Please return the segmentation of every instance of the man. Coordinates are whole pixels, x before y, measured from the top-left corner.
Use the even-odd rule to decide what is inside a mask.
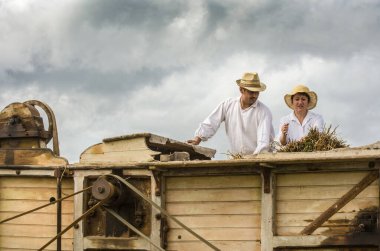
[[[272,115],[268,107],[258,100],[260,92],[266,90],[266,85],[260,81],[258,74],[254,72],[244,73],[242,78],[236,81],[240,90],[241,96],[236,98],[230,98],[220,104],[200,125],[195,133],[195,137],[187,142],[194,145],[198,145],[201,141],[205,141],[214,135],[222,122],[225,122],[225,128],[230,144],[232,154],[240,154],[244,155],[251,154],[255,154],[269,150],[270,144],[274,137],[274,130],[272,124]]]

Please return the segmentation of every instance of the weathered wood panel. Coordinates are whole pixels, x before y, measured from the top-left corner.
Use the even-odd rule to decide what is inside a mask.
[[[276,218],[277,234],[281,236],[293,235],[297,235],[309,224],[337,201],[341,197],[366,176],[369,172],[366,171],[362,172],[349,172],[315,173],[279,174],[277,177],[277,199]],[[375,181],[328,220],[312,234],[321,234],[326,236],[349,233],[353,231],[355,218],[359,212],[378,210],[379,202],[379,190],[378,181]]]
[[[258,241],[211,241],[211,243],[222,250],[230,251],[251,250],[260,250],[260,242]],[[211,249],[207,246],[199,241],[172,241],[170,247],[165,250],[170,251],[179,251],[177,250],[184,251],[210,251]]]
[[[259,175],[238,175],[236,176],[178,177],[167,177],[166,190],[166,201],[165,205],[168,212],[175,216],[187,226],[207,240],[214,244],[222,250],[260,250],[260,226],[261,222],[260,218],[261,208],[261,179]],[[203,244],[193,236],[173,222],[169,222],[168,243],[167,250],[207,250],[211,249],[207,245]]]
[[[0,179],[0,219],[3,220],[18,214],[49,203],[52,197],[56,198],[56,179],[53,177],[41,177],[9,176],[11,177],[2,176]],[[10,249],[15,250],[19,249],[24,250],[36,250],[41,247],[53,237],[56,235],[56,205],[52,205],[5,223],[0,226],[0,250]],[[62,202],[62,229],[68,225],[73,221],[73,197]],[[63,250],[73,250],[73,230],[70,230],[62,236],[62,244]],[[62,195],[67,195],[73,193],[73,181],[69,179],[64,179],[62,184],[63,188]],[[55,242],[46,250],[56,250],[56,242]]]
[[[19,237],[36,237],[36,235],[39,237],[53,237],[52,233],[56,233],[56,225],[46,225],[44,224],[46,223],[41,221],[40,224],[30,225],[32,224],[16,224],[4,223],[0,229],[0,236]],[[73,230],[71,229],[63,235],[67,238],[73,235]],[[68,226],[66,225],[62,225],[62,229],[63,229]],[[35,230],[38,229],[38,231]]]
[[[105,142],[91,146],[82,153],[80,157],[80,163],[103,163],[110,162],[114,163],[117,162],[140,161],[154,161],[153,156],[160,153],[155,151],[150,150],[146,144],[145,136],[136,138],[125,140]]]
[[[13,251],[14,250],[31,250],[35,251],[42,247],[45,244],[54,236],[51,236],[51,238],[33,237],[18,237],[0,236],[0,250],[7,250],[9,249]],[[62,240],[62,250],[65,251],[71,251],[73,250],[72,245],[72,239],[70,238],[67,239],[63,237]],[[43,250],[50,250],[54,251],[57,250],[55,242],[51,244],[46,248]]]
[[[45,148],[41,148],[37,149],[11,149],[13,150],[0,149],[0,165],[28,165],[49,166],[64,166],[68,164],[68,161],[64,158],[55,156],[51,149]]]
[[[378,248],[372,247],[355,247],[345,248],[341,247],[337,248],[329,248],[323,247],[325,248],[280,248],[275,250],[280,251],[378,251]]]

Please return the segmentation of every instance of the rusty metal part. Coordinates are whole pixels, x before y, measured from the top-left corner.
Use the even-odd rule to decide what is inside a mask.
[[[38,251],[42,251],[43,250],[53,242],[59,237],[61,236],[71,228],[73,227],[80,221],[95,210],[96,209],[101,206],[104,202],[103,201],[99,201],[99,202],[88,210],[82,215],[74,221],[62,231],[59,233],[49,241],[42,247],[39,249],[38,250]]]
[[[0,148],[45,148],[49,141],[53,138],[53,152],[59,157],[59,148],[57,128],[54,113],[48,105],[40,101],[35,100],[31,100],[23,103],[16,102],[9,105],[0,112]],[[49,125],[48,131],[44,129],[43,120],[35,106],[42,108],[48,117]]]
[[[151,205],[160,211],[160,212],[179,225],[198,239],[208,246],[214,250],[220,251],[220,249],[211,244],[211,243],[196,233],[177,219],[169,214],[166,210],[162,208],[150,199],[139,190],[130,183],[118,176],[111,174],[107,174],[106,176],[112,177],[121,181],[121,182],[146,201]]]
[[[84,189],[69,195],[61,198],[62,199],[52,201],[52,202],[46,204],[30,210],[22,213],[0,221],[0,224],[7,222],[14,219],[18,218],[22,216],[33,212],[43,208],[54,204],[76,195],[92,188],[92,186],[91,186]]]
[[[50,138],[46,141],[46,145],[50,140],[52,137],[53,141],[53,152],[58,156],[60,156],[58,133],[55,116],[51,108],[46,104],[40,101],[36,100],[30,100],[23,103],[29,105],[34,106],[38,106],[44,110],[48,118],[49,123],[49,127],[48,130]]]
[[[162,251],[166,251],[158,245],[153,242],[150,238],[146,236],[131,224],[127,221],[124,219],[113,210],[109,208],[105,207],[103,207],[105,210],[118,220],[124,224],[129,228],[131,229],[136,233],[146,240],[150,243],[157,248]]]
[[[17,102],[18,103],[13,103],[4,108],[0,113],[0,139],[17,138],[24,138],[37,137],[46,140],[50,138],[49,132],[44,130],[43,121],[37,109],[31,105]]]
[[[104,200],[105,202],[109,202],[116,199],[119,195],[120,194],[117,187],[109,181],[107,179],[105,176],[100,176],[94,183],[91,190],[93,197],[97,200]]]

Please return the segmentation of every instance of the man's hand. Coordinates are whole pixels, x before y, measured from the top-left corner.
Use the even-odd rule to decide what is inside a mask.
[[[194,145],[199,145],[201,141],[201,138],[197,136],[195,137],[193,138],[195,139],[188,140],[187,143]]]

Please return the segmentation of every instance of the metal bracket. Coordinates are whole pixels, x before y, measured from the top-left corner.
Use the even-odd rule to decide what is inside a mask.
[[[263,168],[262,174],[263,176],[263,183],[264,193],[270,193],[271,191],[271,170],[268,168]]]
[[[160,172],[156,170],[151,170],[156,184],[155,189],[155,196],[161,196],[161,181]]]

